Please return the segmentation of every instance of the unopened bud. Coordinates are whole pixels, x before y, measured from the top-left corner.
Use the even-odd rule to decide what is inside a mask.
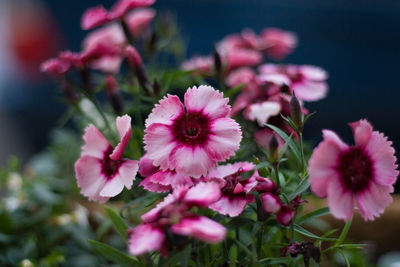
[[[279,144],[277,139],[275,135],[276,134],[273,134],[269,143],[269,155],[271,163],[273,163],[277,161],[279,157]]]
[[[216,73],[221,73],[222,69],[222,62],[221,57],[217,49],[214,47],[213,55],[214,61],[214,66]]]
[[[128,60],[129,65],[130,65],[137,77],[139,83],[141,87],[145,90],[148,95],[151,95],[150,91],[149,91],[147,74],[145,70],[144,65],[140,56],[136,49],[132,46],[128,46],[125,50],[125,53]]]
[[[293,122],[300,132],[302,131],[303,123],[303,115],[301,110],[301,106],[299,101],[295,95],[293,93],[293,95],[290,102],[290,108],[291,118]]]
[[[106,78],[106,90],[107,96],[114,111],[116,115],[121,115],[123,111],[123,102],[122,98],[117,82],[113,76],[109,74]]]

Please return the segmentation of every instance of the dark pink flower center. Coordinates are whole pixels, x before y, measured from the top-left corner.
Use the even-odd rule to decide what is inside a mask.
[[[240,168],[237,172],[231,175],[224,178],[226,183],[225,182],[225,186],[222,188],[222,192],[224,195],[228,195],[233,196],[235,195],[234,191],[238,183],[240,183],[244,186],[245,185],[247,181],[241,180],[241,173],[243,173],[243,169]],[[242,183],[243,181],[244,185]]]
[[[106,179],[111,179],[117,174],[120,167],[124,160],[112,160],[110,157],[113,151],[113,147],[111,146],[109,146],[107,150],[104,153],[103,160],[101,161],[102,169],[102,173],[108,178]]]
[[[368,187],[369,183],[373,176],[372,162],[370,158],[362,149],[356,147],[352,147],[342,154],[339,159],[338,171],[340,172],[342,181],[346,188],[355,192],[361,191]]]
[[[206,116],[199,112],[189,112],[188,114],[184,113],[180,116],[174,120],[172,127],[173,134],[176,141],[181,142],[187,145],[195,146],[204,144],[208,139],[210,131],[210,119]]]

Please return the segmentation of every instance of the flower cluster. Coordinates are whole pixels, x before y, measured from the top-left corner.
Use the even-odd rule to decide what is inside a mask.
[[[327,197],[330,212],[335,218],[349,220],[353,214],[355,201],[364,220],[372,220],[379,216],[392,199],[393,186],[399,174],[391,142],[382,134],[374,130],[368,121],[362,120],[350,124],[353,131],[356,145],[348,146],[333,131],[323,130],[323,140],[314,150],[309,160],[303,141],[303,129],[308,111],[303,106],[303,102],[318,101],[327,95],[327,72],[319,67],[303,65],[264,63],[264,56],[274,60],[280,60],[289,55],[297,45],[297,37],[292,33],[273,28],[265,29],[258,35],[250,30],[228,36],[218,43],[212,56],[192,58],[181,65],[182,70],[148,73],[142,56],[133,45],[137,38],[142,37],[155,15],[154,11],[148,8],[155,0],[119,0],[109,11],[101,6],[88,9],[82,17],[82,29],[99,28],[89,34],[83,42],[83,51],[79,53],[64,52],[42,64],[42,70],[60,77],[67,97],[74,100],[73,83],[65,76],[75,68],[81,73],[81,86],[86,99],[102,118],[95,118],[79,105],[73,105],[79,113],[93,122],[84,131],[80,157],[75,164],[75,176],[82,195],[93,201],[104,203],[113,197],[124,200],[134,195],[159,196],[157,201],[145,206],[146,212],[140,216],[141,222],[128,228],[128,251],[135,256],[158,251],[146,260],[156,260],[160,266],[164,258],[184,248],[192,248],[191,256],[202,250],[203,245],[191,238],[213,244],[223,241],[222,250],[224,255],[215,260],[222,266],[227,265],[227,250],[233,256],[237,248],[257,251],[258,256],[251,256],[251,265],[257,257],[268,257],[259,262],[269,262],[269,256],[280,248],[284,258],[288,251],[293,258],[301,254],[307,267],[310,260],[320,261],[320,244],[303,240],[298,234],[321,241],[334,239],[319,237],[302,228],[301,224],[309,219],[326,214],[325,210],[306,214],[303,208],[311,192],[320,197]],[[117,115],[116,126],[110,124],[111,114],[102,110],[95,96],[104,89],[112,108]],[[99,70],[105,81],[92,91],[89,69]],[[117,80],[124,58],[136,79]],[[123,85],[125,94],[131,94],[130,109],[123,109],[123,95],[118,91]],[[210,85],[192,86],[193,77],[202,81],[220,85],[219,91]],[[275,243],[265,248],[262,240],[266,229],[273,229],[268,239]],[[257,240],[257,248],[248,241],[240,238],[242,230],[246,239]],[[230,233],[230,225],[244,224]],[[125,223],[119,223],[118,231],[125,230]],[[296,262],[289,258],[286,265],[294,266]],[[119,197],[124,188],[131,190]],[[179,88],[189,88],[175,95]],[[227,96],[232,96],[232,109]],[[250,223],[253,236],[247,231]],[[257,150],[256,142],[264,148]],[[281,233],[273,237],[275,229]],[[98,129],[108,137],[109,142]]]

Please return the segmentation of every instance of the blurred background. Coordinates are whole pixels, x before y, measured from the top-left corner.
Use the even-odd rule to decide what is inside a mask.
[[[187,55],[211,53],[214,43],[230,33],[238,32],[245,28],[250,28],[257,32],[266,27],[276,27],[295,32],[299,38],[299,47],[284,61],[299,64],[308,64],[321,66],[331,74],[329,80],[330,90],[327,98],[315,103],[308,103],[306,107],[317,113],[307,126],[305,136],[315,144],[321,139],[321,129],[328,128],[335,130],[348,142],[353,142],[347,123],[362,118],[368,118],[376,128],[385,133],[394,142],[396,149],[400,152],[400,107],[399,103],[400,95],[400,32],[400,2],[395,0],[379,1],[368,0],[358,1],[328,1],[308,0],[300,1],[278,0],[259,1],[253,0],[244,1],[238,0],[157,0],[155,6],[156,10],[170,10],[176,15],[184,37],[188,43]],[[41,150],[47,144],[49,129],[59,125],[64,108],[60,100],[57,86],[54,81],[39,72],[38,67],[43,60],[56,55],[57,51],[67,48],[77,52],[80,48],[80,44],[86,33],[80,29],[80,16],[86,8],[99,4],[110,7],[115,0],[85,0],[79,1],[57,0],[0,0],[0,148],[0,164],[4,165],[11,154],[17,155],[25,159],[33,153]]]

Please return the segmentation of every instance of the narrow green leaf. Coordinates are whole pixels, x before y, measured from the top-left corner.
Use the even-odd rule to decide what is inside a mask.
[[[286,263],[288,262],[288,258],[279,258],[267,257],[269,258],[264,258],[259,260],[258,263],[263,263],[271,265],[272,264],[279,264]]]
[[[336,241],[336,239],[334,238],[321,237],[314,234],[305,229],[300,226],[296,224],[294,230],[296,232],[304,236],[306,236],[314,239],[326,241]]]
[[[274,130],[286,143],[287,141],[290,148],[295,155],[297,159],[301,161],[301,154],[297,146],[291,138],[283,131],[277,127],[273,125],[269,124],[266,124],[264,125]]]
[[[244,243],[239,240],[235,239],[232,239],[238,246],[239,247],[248,255],[248,257],[253,259],[253,261],[255,260],[255,256],[252,251],[251,252]]]
[[[350,263],[347,257],[343,251],[339,249],[338,251],[342,256],[345,262],[347,267],[351,267]]]
[[[323,207],[308,213],[302,216],[296,220],[296,223],[300,225],[301,225],[307,221],[313,218],[315,218],[323,216],[330,214],[329,208],[327,207]]]
[[[344,241],[347,235],[352,223],[353,217],[351,217],[349,221],[347,221],[343,228],[341,233],[339,237],[334,246],[337,247],[335,246],[341,245]]]
[[[310,186],[310,185],[307,178],[305,178],[299,183],[297,187],[293,192],[288,195],[288,199],[291,200],[295,198],[298,195],[306,191]]]
[[[88,241],[93,248],[97,252],[109,260],[115,263],[119,264],[123,266],[141,266],[137,258],[130,256],[129,256],[122,252],[110,246],[100,242],[93,240],[88,240]]]
[[[113,224],[113,225],[119,234],[126,240],[127,240],[127,231],[128,227],[124,220],[120,217],[119,213],[115,211],[115,210],[108,206],[104,206],[105,211],[108,216],[111,220]]]

